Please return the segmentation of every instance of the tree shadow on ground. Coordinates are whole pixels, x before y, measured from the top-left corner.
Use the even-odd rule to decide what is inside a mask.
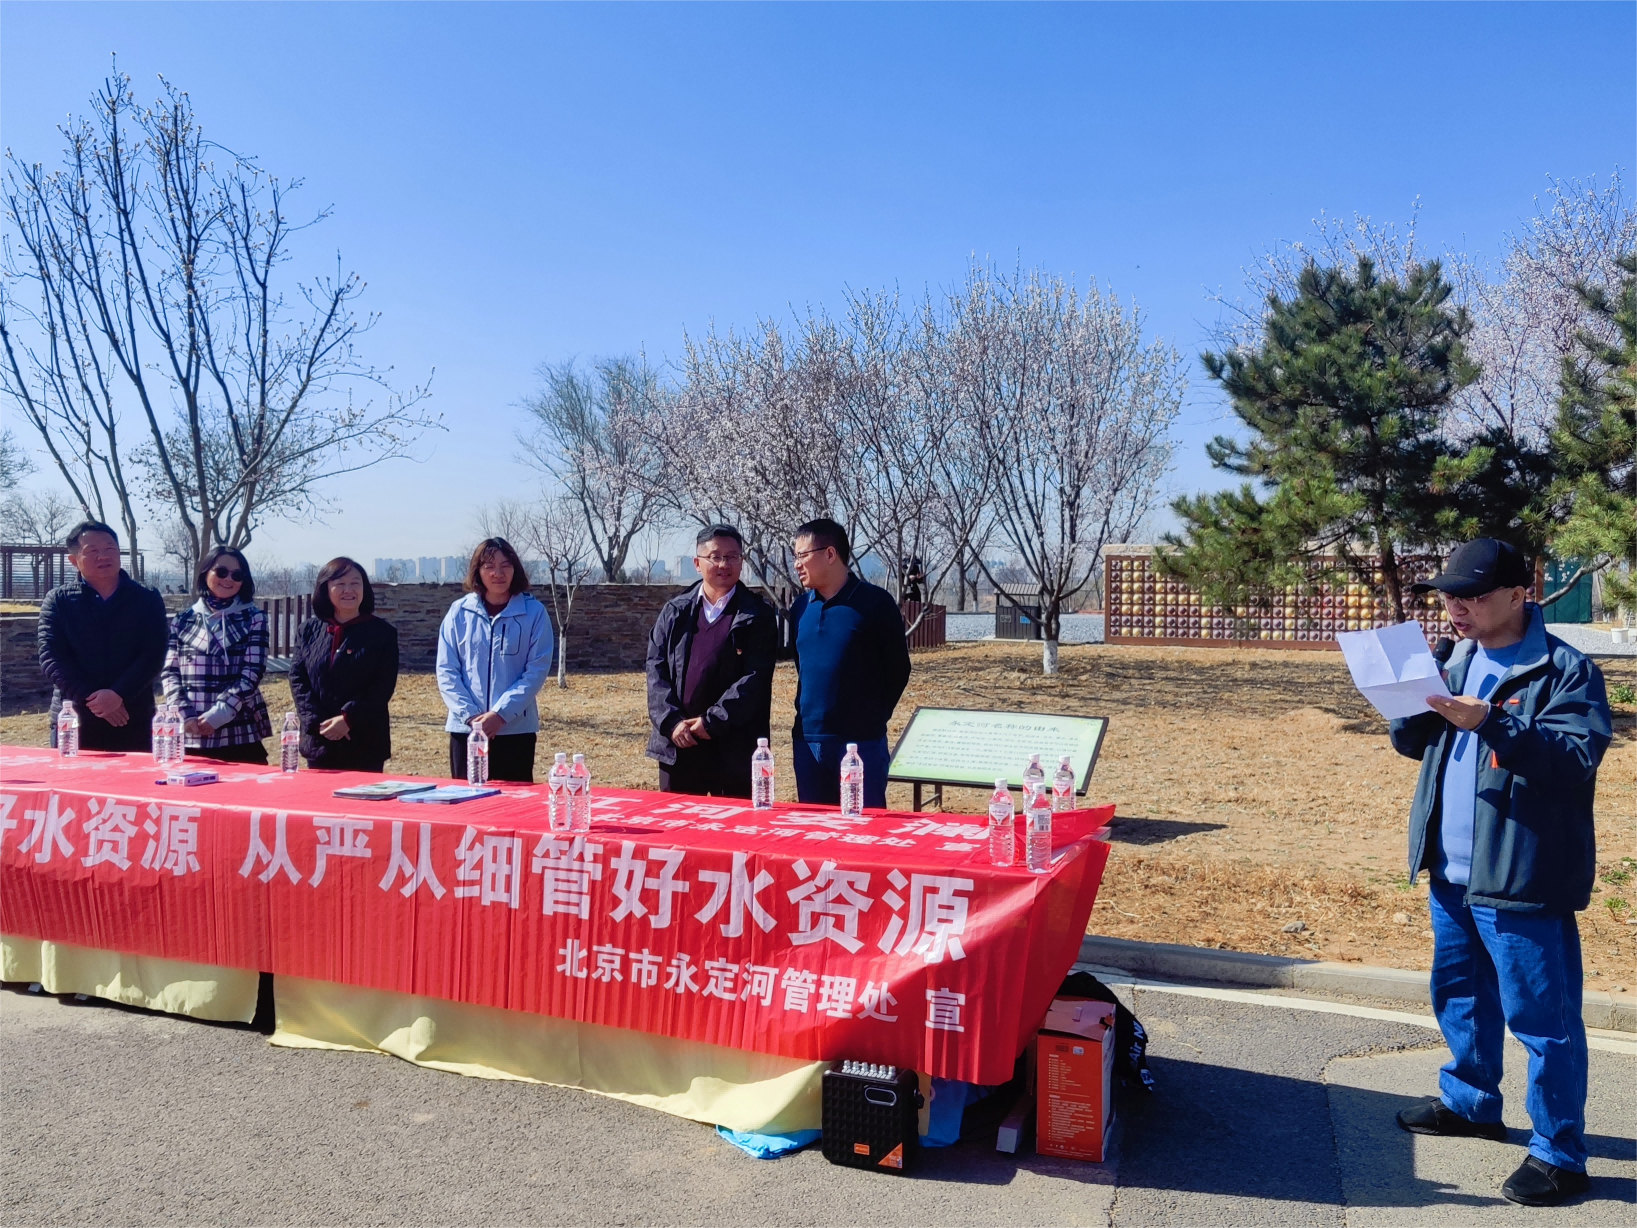
[[[1226,825],[1221,823],[1149,818],[1144,816],[1116,816],[1110,822],[1110,840],[1115,843],[1142,846],[1159,845],[1188,835],[1225,829]]]

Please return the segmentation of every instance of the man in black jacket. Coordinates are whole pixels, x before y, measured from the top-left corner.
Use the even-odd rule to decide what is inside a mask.
[[[660,789],[669,792],[749,798],[751,794],[750,760],[758,738],[769,737],[772,680],[777,646],[776,616],[768,603],[740,582],[744,546],[737,528],[714,524],[698,533],[695,561],[702,578],[698,586],[665,604],[654,626],[647,655],[648,703],[652,726],[647,755],[658,762]]]
[[[38,626],[38,645],[41,668],[54,685],[52,705],[52,745],[56,746],[56,719],[64,701],[72,701],[80,714],[80,746],[93,750],[143,751],[151,749],[151,723],[155,708],[154,685],[163,665],[167,647],[168,621],[163,599],[156,591],[135,582],[120,566],[120,548],[115,530],[102,522],[86,521],[75,527],[66,538],[70,561],[80,574],[80,580],[54,588],[42,602]]]

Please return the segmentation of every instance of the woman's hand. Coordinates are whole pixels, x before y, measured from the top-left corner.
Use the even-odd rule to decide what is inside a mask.
[[[183,730],[186,735],[198,737],[207,736],[214,733],[214,729],[200,718],[189,717],[184,721]]]
[[[350,729],[345,715],[338,715],[323,722],[319,727],[319,735],[327,740],[338,740],[350,737]]]
[[[493,738],[505,726],[505,718],[497,712],[490,711],[473,718],[470,724],[475,727],[481,728],[486,737]]]

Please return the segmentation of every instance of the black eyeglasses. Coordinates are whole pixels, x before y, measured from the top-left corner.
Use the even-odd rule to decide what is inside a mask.
[[[247,577],[245,571],[218,566],[211,570],[211,574],[219,580],[230,580],[242,583]]]

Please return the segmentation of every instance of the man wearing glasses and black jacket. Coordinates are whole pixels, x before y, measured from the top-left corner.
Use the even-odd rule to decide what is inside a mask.
[[[646,754],[659,763],[659,788],[666,792],[746,798],[751,797],[751,758],[759,738],[769,737],[772,680],[777,649],[777,625],[771,605],[739,581],[743,563],[743,540],[737,528],[718,524],[702,529],[696,540],[696,563],[702,578],[699,584],[666,604],[653,627],[647,657],[648,703],[652,727]]]

